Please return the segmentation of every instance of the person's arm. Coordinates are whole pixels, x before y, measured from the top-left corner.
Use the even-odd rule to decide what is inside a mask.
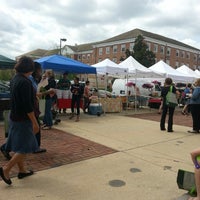
[[[32,123],[33,127],[33,133],[35,133],[35,134],[39,132],[39,125],[36,119],[34,112],[29,112],[31,113],[27,113],[28,116]]]

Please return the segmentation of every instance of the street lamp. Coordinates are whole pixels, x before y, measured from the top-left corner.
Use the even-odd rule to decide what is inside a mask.
[[[60,56],[61,54],[61,45],[62,41],[67,41],[67,39],[65,38],[61,38],[60,41]]]

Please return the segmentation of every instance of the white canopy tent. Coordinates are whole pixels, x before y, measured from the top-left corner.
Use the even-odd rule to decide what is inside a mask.
[[[186,75],[193,76],[196,80],[196,78],[200,77],[200,76],[199,76],[194,72],[196,71],[194,71],[187,66],[185,65],[181,65],[183,66],[178,67],[176,70],[180,72],[185,74]]]
[[[127,74],[127,68],[120,67],[120,66],[107,58],[107,59],[104,60],[100,62],[93,65],[92,66],[96,68],[97,74],[101,74],[105,75],[106,74],[113,75],[117,76]]]
[[[192,82],[196,79],[192,76],[186,75],[176,70],[163,61],[161,59],[160,61],[153,65],[148,69],[150,69],[155,72],[160,73],[158,72],[163,73],[167,74],[166,75],[166,77],[168,77],[172,78],[174,82]]]
[[[137,78],[159,78],[164,77],[165,74],[161,72],[155,72],[151,70],[150,69],[145,67],[136,60],[131,56],[129,56],[126,60],[122,61],[119,65],[121,67],[128,68],[128,72],[130,76],[132,74]]]

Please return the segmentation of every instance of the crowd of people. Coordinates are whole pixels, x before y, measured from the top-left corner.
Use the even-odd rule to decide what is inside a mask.
[[[34,172],[25,168],[24,161],[27,154],[32,153],[39,153],[46,152],[46,149],[40,147],[41,145],[41,129],[46,130],[51,129],[53,122],[52,108],[57,99],[57,90],[62,90],[61,97],[62,99],[66,93],[70,91],[72,95],[71,106],[71,112],[70,119],[74,118],[75,106],[76,108],[76,121],[79,122],[80,108],[80,101],[83,95],[84,97],[84,112],[88,109],[90,92],[89,94],[89,81],[86,81],[86,87],[79,83],[79,78],[75,76],[73,85],[67,77],[68,73],[64,73],[62,78],[56,83],[54,74],[52,70],[46,70],[43,75],[40,63],[34,62],[30,57],[23,56],[18,61],[14,68],[16,72],[10,83],[11,101],[10,111],[8,119],[9,121],[9,133],[6,141],[0,148],[2,153],[8,161],[6,165],[0,168],[0,175],[2,179],[6,184],[11,185],[12,183],[9,175],[12,168],[17,165],[19,170],[17,178],[22,179],[33,174]],[[44,115],[41,121],[39,103],[41,98],[45,98],[45,108]],[[66,108],[63,108],[63,112],[66,113]],[[11,157],[10,152],[14,152]],[[61,114],[61,109],[58,110]]]
[[[22,179],[33,174],[35,172],[26,169],[24,162],[26,155],[30,153],[38,153],[45,152],[46,149],[41,148],[41,129],[46,130],[51,129],[53,122],[52,111],[52,106],[58,97],[57,96],[56,89],[61,90],[60,96],[62,99],[65,95],[69,95],[69,91],[72,96],[71,101],[71,113],[69,118],[71,119],[75,117],[75,106],[76,108],[76,122],[80,121],[80,103],[82,96],[84,99],[84,103],[83,110],[85,114],[88,110],[91,96],[90,91],[90,82],[86,81],[85,86],[79,83],[79,78],[75,76],[73,84],[68,78],[68,73],[64,73],[62,78],[56,84],[54,74],[51,70],[47,70],[42,76],[42,69],[39,63],[33,61],[31,58],[25,56],[20,58],[15,67],[16,74],[12,79],[10,84],[11,90],[11,106],[9,118],[9,132],[7,140],[1,147],[1,151],[8,160],[4,167],[0,167],[0,175],[2,179],[6,184],[11,185],[12,183],[9,175],[12,168],[16,165],[18,166],[18,178]],[[187,113],[191,112],[193,123],[193,129],[187,132],[196,134],[200,133],[200,79],[197,79],[194,85],[188,84],[183,92],[182,96],[185,100],[185,106],[183,107],[182,114],[186,115]],[[173,119],[175,108],[175,106],[171,106],[165,102],[167,102],[167,95],[169,91],[180,97],[180,93],[174,85],[172,78],[166,78],[161,93],[162,101],[160,125],[160,130],[163,131],[173,132]],[[200,156],[200,148],[192,151],[191,153],[191,157],[195,167],[195,176],[197,192],[197,197],[193,200],[200,200],[200,164],[197,163],[197,157]],[[41,123],[40,118],[39,99],[43,97],[45,98],[45,113]],[[168,112],[168,122],[166,128],[165,123],[167,114]],[[64,107],[62,111],[66,114],[66,108]],[[8,153],[13,152],[12,156]],[[61,114],[61,107],[59,111]]]

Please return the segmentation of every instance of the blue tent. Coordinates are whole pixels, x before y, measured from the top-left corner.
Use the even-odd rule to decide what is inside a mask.
[[[96,74],[96,68],[72,59],[59,55],[53,55],[49,56],[43,57],[34,61],[40,63],[43,69],[51,69],[55,72],[61,73],[66,72],[70,73],[83,74]]]

